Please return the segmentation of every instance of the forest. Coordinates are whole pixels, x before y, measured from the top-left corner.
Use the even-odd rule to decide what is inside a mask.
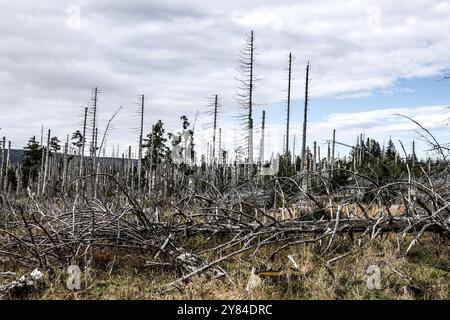
[[[415,120],[405,115],[397,115],[411,121],[428,147],[427,157],[417,154],[415,143],[408,145],[390,139],[386,144],[355,131],[355,143],[351,145],[338,141],[334,130],[323,151],[308,135],[309,88],[310,64],[306,65],[301,145],[297,154],[290,132],[292,53],[287,60],[287,91],[283,151],[265,159],[265,111],[261,116],[257,136],[254,123],[255,41],[253,31],[247,35],[239,57],[238,99],[242,141],[236,150],[226,149],[221,142],[227,130],[220,125],[221,100],[218,94],[212,95],[208,103],[211,131],[205,153],[198,148],[195,120],[183,115],[173,115],[180,119],[179,132],[167,132],[163,120],[155,121],[150,127],[145,123],[146,95],[139,96],[138,149],[119,154],[119,147],[107,157],[105,141],[119,108],[105,124],[98,124],[99,89],[92,89],[89,105],[82,112],[83,126],[63,138],[54,136],[51,129],[41,131],[41,137],[32,136],[22,150],[12,150],[6,135],[0,144],[0,299],[350,299],[449,299],[450,283],[450,192],[448,146],[440,143],[430,131]],[[345,148],[349,153],[337,155],[337,148]]]

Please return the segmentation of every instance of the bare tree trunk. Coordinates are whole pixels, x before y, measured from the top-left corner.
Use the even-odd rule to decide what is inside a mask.
[[[98,198],[97,197],[98,188],[98,184],[99,180],[98,181],[99,175],[98,175],[100,171],[100,163],[97,163],[95,174],[97,175],[95,175],[94,186],[94,199]]]
[[[292,157],[292,161],[294,169],[294,171],[295,173],[296,163],[295,151],[296,145],[296,136],[294,133],[293,142],[293,146]]]
[[[92,172],[95,172],[96,166],[96,153],[97,147],[96,143],[97,137],[96,139],[97,134],[96,129],[96,121],[97,105],[98,89],[97,86],[94,90],[93,104],[93,108],[92,129],[92,134],[91,147],[92,167]]]
[[[16,192],[16,196],[19,196],[21,192],[22,178],[22,169],[20,165],[19,165],[16,170],[17,184]]]
[[[40,171],[38,175],[37,192],[38,195],[42,194],[41,193],[41,187],[43,184],[42,180],[44,175],[45,154],[45,149],[43,145],[41,143],[41,158]]]
[[[219,129],[219,146],[218,151],[219,149],[218,156],[218,160],[220,165],[224,164],[223,163],[222,154],[222,132],[220,127]]]
[[[330,143],[328,140],[327,145],[327,160],[326,169],[329,169],[330,164],[331,160],[331,154]]]
[[[138,182],[137,180],[138,186],[138,194],[140,199],[142,200],[141,190],[141,186],[142,162],[142,148],[143,134],[144,114],[144,107],[145,97],[146,96],[142,95],[141,100],[140,121],[140,132],[139,136],[138,153],[138,166],[137,171],[138,169]]]
[[[63,163],[62,182],[62,188],[64,194],[66,190],[67,177],[67,173],[68,167],[67,169],[68,155],[69,139],[69,135],[67,135],[66,143],[65,144],[64,148]]]
[[[76,194],[78,195],[80,184],[81,182],[81,189],[83,185],[81,178],[83,174],[83,171],[84,155],[86,138],[85,137],[86,133],[87,117],[88,108],[85,108],[83,126],[82,142],[80,155],[79,172],[78,178],[76,184]]]
[[[292,67],[291,69],[292,63],[292,53],[289,53],[288,70],[288,85],[287,100],[287,104],[286,125],[286,137],[285,154],[287,155],[289,152],[289,134],[290,118],[290,114],[291,94],[291,73]]]
[[[262,114],[262,121],[260,147],[260,153],[259,157],[260,165],[262,166],[264,163],[264,154],[265,150],[264,146],[265,142],[265,112],[263,109]]]
[[[153,158],[154,140],[154,134],[152,134],[150,143],[150,173],[149,188],[149,192],[152,191],[153,191]],[[152,127],[152,133],[154,132],[154,124]]]
[[[4,176],[4,180],[3,187],[4,189],[9,191],[9,185],[8,174],[10,166],[10,159],[11,145],[11,141],[8,141],[8,149],[6,159],[5,171]]]
[[[253,79],[254,57],[254,34],[251,30],[250,59],[250,69],[249,86],[249,90],[248,121],[249,132],[248,143],[248,149],[249,167],[253,167],[253,121],[252,117],[253,103]]]
[[[307,122],[308,104],[308,97],[309,77],[309,73],[310,67],[309,62],[308,62],[306,70],[305,92],[304,105],[304,118],[303,125],[302,156],[302,171],[304,171],[307,169],[306,148]]]
[[[313,157],[312,170],[315,174],[317,170],[317,143],[315,140],[313,143]]]
[[[49,164],[50,146],[50,141],[51,131],[52,130],[48,129],[47,146],[45,158],[45,166],[43,178],[43,183],[41,193],[41,195],[42,197],[45,193],[46,188],[47,184],[47,180],[49,168]]]
[[[317,149],[318,165],[318,169],[319,173],[321,172],[322,168],[322,162],[320,150],[320,146],[318,146]]]
[[[360,134],[359,153],[359,166],[363,165],[362,164],[363,156],[363,149],[362,151],[363,145],[363,134]]]
[[[212,163],[214,165],[216,165],[216,136],[217,120],[218,102],[218,95],[215,95],[214,107],[214,111],[213,130],[213,136],[212,155],[213,160]]]
[[[332,146],[331,157],[331,169],[333,172],[335,161],[335,143],[336,139],[335,141],[336,135],[336,129],[334,129],[333,132]]]
[[[131,146],[129,146],[128,149],[128,153],[127,170],[126,176],[127,178],[127,186],[129,187],[131,184],[132,177],[131,174]],[[131,180],[130,178],[131,176]]]
[[[6,139],[7,138],[3,137],[1,145],[1,150],[0,169],[0,191],[3,190],[3,185],[4,169],[5,155]]]

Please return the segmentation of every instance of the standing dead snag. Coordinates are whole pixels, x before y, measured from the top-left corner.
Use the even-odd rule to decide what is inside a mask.
[[[8,148],[7,152],[5,168],[5,172],[3,186],[4,190],[9,191],[9,187],[10,187],[9,183],[9,179],[8,176],[11,163],[11,141],[8,141]]]
[[[302,169],[301,171],[303,172],[307,170],[307,162],[306,158],[307,156],[306,147],[307,125],[308,102],[309,78],[309,73],[310,67],[309,60],[307,65],[306,72],[305,91],[304,104],[304,115],[303,126],[302,147]]]
[[[142,160],[142,153],[143,135],[144,115],[144,105],[145,97],[143,94],[141,97],[140,122],[140,130],[139,134],[138,153],[138,169],[137,167],[138,173],[138,192],[140,198],[141,196],[141,188]]]
[[[91,115],[92,113],[92,134],[91,147],[92,167],[92,172],[95,172],[96,164],[97,137],[96,130],[96,124],[97,104],[98,90],[97,86],[94,90],[92,100],[93,103],[92,108]]]
[[[67,135],[66,142],[64,147],[63,162],[62,181],[62,191],[65,192],[66,190],[67,179],[68,163],[68,158],[69,140],[69,135]]]
[[[253,120],[252,116],[253,102],[253,77],[254,55],[254,36],[253,31],[251,31],[250,54],[251,54],[250,63],[249,95],[248,118],[249,135],[248,148],[249,165],[252,166],[253,164]]]
[[[254,79],[254,63],[255,59],[254,46],[254,33],[252,30],[249,35],[246,36],[245,44],[241,51],[239,58],[239,67],[238,69],[241,75],[241,79],[238,79],[238,88],[241,92],[238,94],[239,102],[246,113],[241,116],[244,123],[244,127],[248,133],[246,137],[247,139],[247,146],[248,164],[249,168],[248,172],[251,176],[253,169],[253,117],[252,119],[253,105]]]
[[[48,173],[50,165],[49,165],[50,145],[50,141],[51,131],[49,128],[48,132],[47,145],[45,153],[45,165],[43,178],[42,185],[41,195],[42,197],[45,193],[47,182]]]
[[[207,154],[206,152],[207,158],[207,162],[215,166],[217,162],[216,150],[217,132],[217,125],[219,112],[221,108],[218,95],[214,95],[210,100],[210,102],[207,107],[208,108],[207,113],[210,116],[212,116],[212,123],[208,123],[208,127],[212,125],[213,132],[211,145],[210,146],[208,141]],[[184,133],[188,127],[182,129]],[[220,145],[219,147],[219,155],[220,153]],[[185,152],[185,157],[186,158],[187,154]],[[183,162],[187,163],[186,159]],[[187,145],[184,149],[186,150]],[[185,141],[186,143],[186,138]],[[188,139],[191,140],[193,139]]]
[[[3,184],[4,168],[5,150],[6,143],[6,139],[4,136],[1,143],[1,149],[0,169],[0,191],[3,190]]]
[[[80,154],[79,171],[79,178],[82,177],[83,173],[84,154],[85,148],[85,144],[86,140],[85,138],[86,132],[87,118],[88,108],[86,107],[84,111],[83,131],[81,139],[81,150]],[[77,179],[76,184],[76,194],[78,195],[79,189],[79,185],[81,182],[81,186],[83,186],[83,182],[81,181],[80,183],[80,179]]]
[[[332,147],[331,156],[331,169],[333,173],[335,161],[335,152],[336,136],[336,129],[333,129]]]
[[[265,150],[264,146],[265,132],[265,110],[263,110],[262,113],[262,123],[261,132],[260,149],[260,153],[259,157],[260,165],[262,166],[264,163],[264,154]]]
[[[219,150],[218,154],[219,158],[218,161],[219,165],[222,165],[223,164],[222,153],[222,132],[220,127],[219,130],[219,145],[218,150]]]
[[[292,59],[292,53],[289,53],[288,68],[288,84],[287,99],[287,103],[286,124],[286,138],[285,143],[286,141],[285,150],[285,154],[288,155],[289,151],[289,135],[290,115],[291,94],[291,89]]]
[[[312,170],[315,174],[317,171],[317,143],[315,140],[313,143],[313,155]]]
[[[293,144],[292,157],[292,161],[294,172],[296,171],[296,158],[295,153],[296,149],[295,151],[296,143],[296,136],[294,133],[293,140]]]
[[[212,153],[213,161],[213,165],[217,164],[216,163],[216,152],[215,154],[216,146],[216,137],[217,119],[218,101],[218,95],[215,95],[214,110],[214,114],[213,133],[213,149]]]
[[[120,111],[122,108],[122,106],[121,105],[118,109],[112,116],[108,121],[107,125],[104,132],[100,146],[98,148],[98,156],[100,156],[102,150],[103,150],[103,154],[105,153],[106,145],[106,138],[111,128],[112,121],[113,121],[116,116]],[[114,150],[114,145],[113,148],[113,152],[112,157],[116,156],[115,155]],[[117,157],[119,156],[117,153]]]

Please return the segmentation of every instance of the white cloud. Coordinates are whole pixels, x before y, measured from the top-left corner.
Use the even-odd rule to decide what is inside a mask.
[[[449,122],[450,118],[450,110],[448,106],[439,105],[435,106],[403,107],[397,108],[376,108],[370,111],[359,112],[335,113],[328,115],[325,119],[318,121],[312,121],[308,122],[307,139],[308,145],[312,146],[314,140],[322,149],[322,155],[326,155],[327,141],[332,139],[333,130],[336,129],[336,141],[350,145],[354,145],[360,133],[378,141],[382,144],[391,138],[398,147],[400,139],[407,149],[411,146],[412,141],[416,141],[416,152],[421,156],[426,156],[425,150],[430,148],[418,132],[426,135],[417,125],[402,115],[408,116],[421,124],[437,137],[440,143],[445,144],[450,142]],[[286,127],[286,123],[274,122],[269,118],[266,123],[265,140],[265,157],[269,158],[272,152],[283,152]],[[222,137],[222,144],[233,151],[237,143],[242,137],[242,129],[232,122],[225,126],[227,134]],[[300,154],[302,131],[301,123],[291,122],[290,131],[290,151],[294,149],[294,135],[296,142],[296,155]],[[212,134],[211,130],[197,131],[199,138],[196,142],[198,147],[205,152],[207,143],[211,141],[208,137]],[[255,149],[259,149],[261,132],[258,128],[255,133],[254,138]],[[349,151],[346,147],[337,146],[342,155]],[[256,156],[260,152],[255,152]]]
[[[100,131],[119,104],[125,107],[116,120],[115,128],[108,141],[124,147],[136,140],[132,115],[139,94],[145,93],[148,98],[146,121],[147,129],[159,118],[166,122],[170,131],[179,126],[179,115],[186,114],[192,118],[207,102],[205,97],[218,93],[222,95],[225,114],[237,115],[235,71],[238,53],[243,41],[243,35],[251,29],[255,30],[259,66],[256,71],[261,80],[257,85],[255,101],[262,105],[279,102],[284,98],[286,56],[291,51],[295,53],[293,99],[303,99],[304,68],[307,60],[311,60],[311,97],[326,96],[357,97],[370,95],[374,90],[392,90],[397,79],[432,76],[450,68],[449,1],[373,1],[351,0],[333,3],[323,0],[293,1],[175,1],[149,0],[127,1],[43,1],[20,0],[1,4],[0,31],[3,37],[0,47],[0,102],[1,134],[12,140],[15,146],[22,146],[32,134],[39,134],[41,122],[62,138],[77,128],[82,111],[90,95],[89,89],[97,85],[102,91],[99,103]],[[386,131],[384,124],[374,113],[349,115],[332,115],[314,130],[342,129],[345,121],[360,121],[359,129]],[[67,7],[74,4],[81,8],[80,30],[67,28]],[[389,130],[403,130],[406,125],[402,121],[390,125]],[[430,124],[436,119],[423,116],[425,122]]]

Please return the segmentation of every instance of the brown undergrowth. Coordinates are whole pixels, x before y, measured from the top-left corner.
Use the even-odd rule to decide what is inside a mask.
[[[161,266],[155,267],[145,266],[145,262],[153,257],[135,252],[119,251],[107,248],[94,249],[94,264],[82,273],[82,290],[73,292],[66,288],[67,275],[63,269],[45,271],[45,288],[38,291],[32,291],[19,298],[24,299],[450,299],[450,260],[448,244],[431,235],[423,238],[421,244],[413,248],[406,257],[398,252],[397,235],[390,235],[384,238],[366,239],[360,244],[343,237],[328,252],[324,253],[325,244],[317,243],[290,247],[269,258],[273,251],[270,247],[262,248],[256,252],[247,252],[224,261],[221,265],[228,273],[228,277],[217,279],[209,279],[202,275],[195,276],[181,287],[169,289],[166,285],[180,276],[178,268]],[[369,265],[377,265],[381,273],[380,289],[368,289],[367,284],[369,276],[366,272]],[[183,245],[187,248],[196,250],[214,246],[214,241],[200,237],[193,237]],[[24,266],[16,266],[3,262],[0,266],[0,271],[13,271],[18,274],[24,274],[33,270]],[[248,288],[248,282],[252,272],[258,281],[258,285]],[[212,258],[212,253],[205,253],[205,259]],[[343,256],[335,261],[331,259]],[[3,283],[7,278],[0,279]]]

